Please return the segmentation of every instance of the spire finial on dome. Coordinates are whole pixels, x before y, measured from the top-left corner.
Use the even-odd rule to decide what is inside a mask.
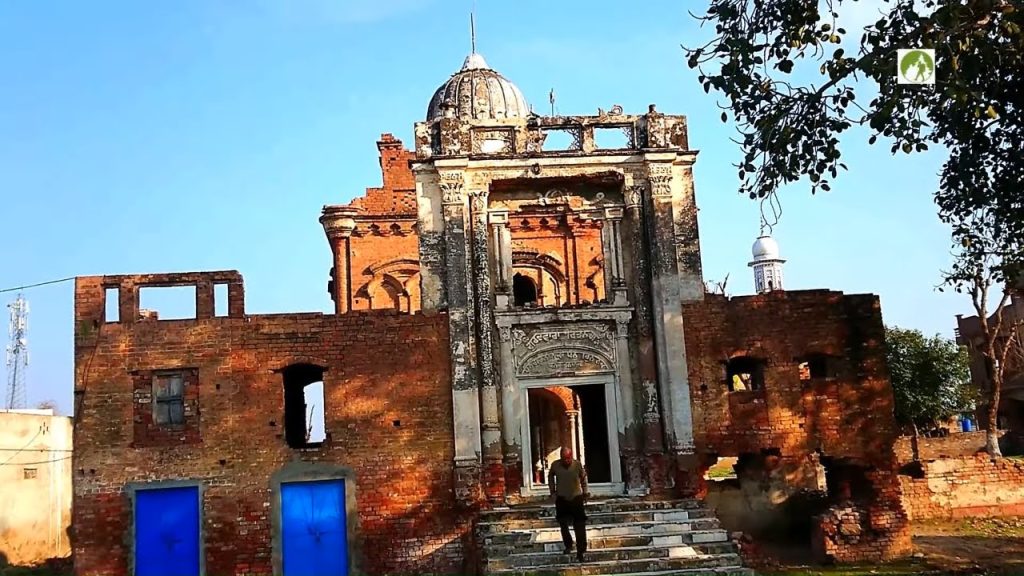
[[[473,4],[473,8],[470,15],[471,27],[471,54],[476,54],[476,46],[475,23],[475,10],[476,4],[474,0]]]

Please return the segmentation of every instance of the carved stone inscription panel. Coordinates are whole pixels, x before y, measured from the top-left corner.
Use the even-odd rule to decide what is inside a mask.
[[[537,377],[608,372],[615,370],[615,329],[611,324],[589,322],[527,325],[516,326],[512,330],[513,355],[516,374],[521,377]]]

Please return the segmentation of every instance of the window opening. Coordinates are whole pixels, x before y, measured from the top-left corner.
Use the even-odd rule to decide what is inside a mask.
[[[105,305],[104,309],[105,317],[105,322],[110,323],[115,323],[119,322],[119,288],[115,287],[111,287],[109,288],[105,288]]]
[[[730,391],[753,391],[762,390],[764,386],[764,362],[758,359],[747,357],[732,358],[727,364],[726,369],[726,376]]]
[[[177,372],[158,374],[154,376],[153,385],[153,400],[154,420],[157,425],[164,426],[179,426],[185,424],[184,409],[184,378],[182,374]]]
[[[288,445],[294,448],[312,447],[320,444],[326,439],[324,387],[323,382],[323,368],[308,364],[298,364],[287,367],[283,371],[285,422],[285,438]]]
[[[546,152],[579,150],[579,146],[578,139],[573,129],[564,129],[553,128],[541,130],[545,137],[542,146],[542,151]]]
[[[535,304],[538,298],[537,287],[534,281],[530,278],[519,273],[513,276],[513,296],[515,306],[520,307],[529,304]]]
[[[214,313],[216,317],[226,317],[229,313],[229,305],[228,284],[214,284]]]
[[[147,319],[169,320],[182,319],[196,319],[196,286],[171,286],[169,287],[140,287],[139,292],[139,300],[140,312],[151,312]]]
[[[827,357],[823,355],[812,355],[799,365],[800,377],[800,381],[808,381],[814,379],[823,379],[829,377],[829,362]]]
[[[620,127],[595,127],[594,132],[594,142],[597,149],[627,149],[632,147],[632,127],[626,126]]]

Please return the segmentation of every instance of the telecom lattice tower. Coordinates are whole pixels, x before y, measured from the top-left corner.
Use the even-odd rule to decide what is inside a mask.
[[[13,303],[7,305],[10,310],[10,319],[9,328],[10,342],[6,348],[7,356],[6,360],[8,380],[8,386],[5,400],[7,409],[14,409],[25,408],[26,400],[25,380],[29,358],[27,335],[28,303],[21,294],[19,294]]]

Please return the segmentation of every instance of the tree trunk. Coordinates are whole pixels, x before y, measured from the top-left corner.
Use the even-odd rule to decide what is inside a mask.
[[[996,373],[992,379],[992,392],[988,409],[988,420],[986,430],[986,452],[993,457],[1002,457],[1001,451],[999,446],[998,421],[998,411],[1002,380],[998,372],[1002,368],[998,365],[996,369]]]
[[[911,442],[912,452],[912,457],[915,462],[920,460],[919,445],[919,430],[916,422],[911,422],[912,430]]]

